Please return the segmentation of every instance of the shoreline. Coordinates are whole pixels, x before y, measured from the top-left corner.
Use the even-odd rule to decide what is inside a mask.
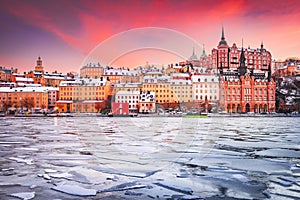
[[[192,115],[172,114],[173,115],[157,114],[158,113],[152,114],[148,114],[126,115],[118,115],[114,116],[108,115],[104,115],[96,113],[59,113],[57,114],[27,114],[5,115],[0,115],[1,118],[26,118],[37,117],[35,118],[44,117],[42,118],[49,117],[101,117],[122,117],[135,118],[156,117],[167,117],[174,118],[172,117],[193,118],[204,118],[208,117],[210,118],[231,117],[235,118],[242,117],[300,117],[300,114],[287,114],[283,113],[265,114],[257,114],[253,113],[249,114],[245,113],[246,114],[232,113],[212,113],[202,114],[196,115],[198,114]]]

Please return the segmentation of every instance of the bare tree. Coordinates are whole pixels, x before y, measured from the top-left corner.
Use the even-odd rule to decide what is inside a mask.
[[[31,110],[34,106],[34,99],[33,98],[29,98],[27,96],[24,100],[24,106],[29,110]]]

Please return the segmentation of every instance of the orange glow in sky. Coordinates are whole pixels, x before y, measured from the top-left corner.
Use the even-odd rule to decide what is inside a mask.
[[[171,29],[182,33],[192,38],[200,44],[205,44],[206,52],[210,53],[212,48],[216,48],[221,36],[221,27],[224,26],[226,40],[230,46],[234,43],[240,46],[243,37],[245,47],[259,48],[262,40],[266,49],[270,51],[274,59],[284,59],[291,56],[300,56],[300,21],[300,0],[217,0],[211,1],[203,0],[189,0],[185,1],[169,0],[161,0],[157,1],[145,0],[138,1],[132,0],[126,1],[62,0],[46,0],[42,1],[30,0],[0,1],[0,24],[1,28],[0,43],[0,66],[11,67],[17,67],[21,71],[33,69],[38,56],[42,57],[46,70],[51,71],[58,70],[63,72],[78,71],[83,60],[95,46],[118,33],[136,28],[149,27],[159,27]],[[168,64],[166,58],[174,59],[174,55],[163,53],[158,51],[157,55],[146,50],[145,55],[140,52],[131,53],[120,58],[114,65],[124,65],[124,67],[131,67],[135,65],[144,65],[145,61]],[[191,54],[193,47],[188,50]],[[140,44],[144,42],[139,39]]]

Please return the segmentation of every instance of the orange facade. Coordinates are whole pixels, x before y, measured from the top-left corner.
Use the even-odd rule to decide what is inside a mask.
[[[220,109],[230,113],[252,112],[256,113],[275,112],[275,96],[276,86],[275,82],[271,79],[269,83],[267,80],[255,80],[254,77],[250,77],[248,74],[245,76],[241,76],[240,79],[235,79],[227,80],[223,77],[220,83]]]
[[[30,89],[26,88],[22,89],[18,88],[14,88],[10,89],[0,90],[0,97],[1,101],[0,102],[1,106],[0,106],[2,110],[5,110],[10,107],[18,109],[22,109],[41,108],[48,108],[48,93],[44,91],[40,90]],[[4,108],[7,107],[6,109]]]
[[[108,100],[109,96],[113,93],[112,92],[109,80],[108,82],[101,84],[94,84],[88,81],[93,79],[91,79],[86,79],[86,84],[81,84],[84,82],[78,81],[64,81],[59,87],[59,101],[55,102],[59,112],[99,112],[100,109],[104,108],[104,102]]]

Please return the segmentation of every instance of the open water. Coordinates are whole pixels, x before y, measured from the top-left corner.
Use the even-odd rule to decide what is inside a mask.
[[[261,117],[239,118],[203,118],[199,119],[162,117],[158,118],[117,118],[85,117],[49,118],[0,118],[0,199],[162,199],[300,199],[300,129],[299,118],[285,117],[266,118]]]

